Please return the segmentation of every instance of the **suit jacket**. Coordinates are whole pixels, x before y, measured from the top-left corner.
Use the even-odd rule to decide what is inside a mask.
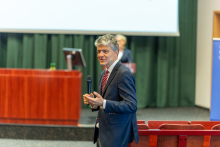
[[[101,93],[101,87],[102,79],[105,73],[105,70],[103,70],[100,76],[99,83],[98,92],[106,101],[106,105],[105,109],[99,109],[99,106],[97,109],[93,109],[93,111],[99,110],[98,114],[99,122],[99,129],[95,127],[94,140],[94,144],[97,140],[98,132],[100,140],[102,147],[117,147],[126,145],[132,142],[134,138],[137,144],[139,140],[138,132],[136,114],[137,106],[137,102],[135,84],[135,80],[132,74],[128,68],[123,65],[119,60],[113,69],[106,84],[105,88],[102,94]]]
[[[123,55],[122,56],[120,60],[122,63],[132,63],[132,54],[130,50],[128,49],[124,49]]]

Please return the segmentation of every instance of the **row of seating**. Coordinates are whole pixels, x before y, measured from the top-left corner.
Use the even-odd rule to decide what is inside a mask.
[[[133,142],[127,147],[220,147],[220,133],[219,131],[213,132],[207,130],[220,130],[220,121],[190,121],[192,122],[186,121],[153,121],[155,120],[148,121],[148,126],[143,120],[139,120],[137,121],[138,125],[139,135],[140,140],[138,144],[136,146],[135,142]],[[151,130],[153,129],[158,129],[160,130],[152,133],[156,134],[154,133],[158,134],[156,135],[149,134],[150,131],[148,131],[148,135],[140,135],[140,132],[144,130]],[[185,130],[192,130],[189,134],[186,135],[176,135],[179,133],[186,133],[182,131]],[[164,130],[173,130],[170,132],[165,132],[164,134]],[[163,135],[158,135],[162,133],[163,131]],[[209,135],[212,134],[213,136]],[[174,135],[171,134],[176,134]]]

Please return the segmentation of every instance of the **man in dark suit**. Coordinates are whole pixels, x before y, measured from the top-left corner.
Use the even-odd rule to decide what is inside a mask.
[[[113,36],[108,34],[98,38],[95,43],[97,47],[98,59],[101,65],[105,66],[107,68],[101,72],[99,81],[98,92],[94,92],[90,94],[83,95],[85,104],[90,104],[92,108],[92,112],[98,110],[98,115],[95,127],[94,140],[94,144],[97,140],[97,145],[103,147],[127,147],[128,143],[132,142],[134,138],[137,144],[139,140],[137,125],[136,114],[137,106],[137,102],[135,84],[135,80],[132,74],[129,69],[122,64],[118,59],[118,44],[116,38]],[[95,99],[93,93],[96,97]]]

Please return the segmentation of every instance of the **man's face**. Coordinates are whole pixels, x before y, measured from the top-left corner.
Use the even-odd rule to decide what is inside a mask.
[[[119,49],[122,50],[123,50],[125,43],[125,41],[119,37],[116,37],[117,41],[119,45]]]
[[[110,46],[106,46],[100,45],[101,46],[97,46],[97,56],[100,63],[102,65],[106,66],[108,69],[117,59],[117,57],[118,51],[113,51]]]

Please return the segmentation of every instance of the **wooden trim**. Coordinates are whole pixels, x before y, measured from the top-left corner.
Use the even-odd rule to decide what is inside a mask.
[[[214,11],[213,18],[213,38],[220,38],[220,11]]]
[[[220,135],[220,130],[166,130],[154,129],[151,129],[147,130],[138,130],[139,135],[196,135],[200,136],[207,135]]]

